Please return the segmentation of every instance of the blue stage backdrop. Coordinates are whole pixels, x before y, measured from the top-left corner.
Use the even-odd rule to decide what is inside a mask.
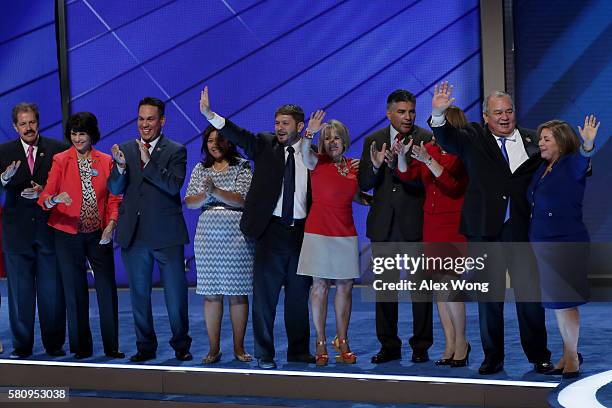
[[[34,102],[39,105],[41,116],[41,130],[43,134],[60,138],[62,134],[58,68],[56,47],[54,1],[10,2],[3,2],[0,17],[0,142],[15,139],[17,135],[12,126],[11,109],[15,104],[25,101]]]
[[[274,108],[286,103],[299,103],[307,113],[320,108],[328,110],[328,118],[337,118],[349,126],[352,143],[348,156],[360,157],[364,136],[386,124],[385,103],[387,94],[397,88],[406,88],[417,95],[417,124],[426,126],[432,89],[435,82],[447,79],[458,85],[457,100],[472,120],[480,120],[481,78],[479,0],[384,1],[226,0],[146,0],[124,2],[103,0],[66,1],[71,112],[92,111],[98,116],[103,137],[97,148],[109,152],[112,144],[137,137],[136,121],[137,103],[144,96],[156,96],[167,101],[167,122],[164,133],[188,146],[188,174],[200,158],[201,133],[207,124],[198,109],[199,93],[205,83],[209,86],[214,110],[253,131],[272,130]],[[8,112],[13,104],[23,100],[33,100],[41,105],[44,132],[61,138],[61,117],[52,1],[10,5],[3,10],[0,39],[0,91],[2,115],[0,130],[4,138],[13,138]],[[366,255],[365,219],[368,209],[355,207],[355,217],[363,250]],[[127,280],[118,251],[116,256],[118,284],[126,284]],[[198,212],[184,210],[190,231],[194,233]],[[193,247],[187,246],[186,252],[190,265],[189,281],[194,282]]]
[[[585,115],[594,113],[602,122],[596,144],[597,153],[593,159],[593,176],[588,179],[584,205],[584,217],[593,241],[612,242],[612,217],[609,212],[612,207],[612,196],[609,179],[612,172],[612,142],[604,143],[609,139],[612,122],[612,111],[610,107],[610,90],[612,82],[612,56],[608,50],[612,41],[612,2],[605,0],[590,0],[584,1],[558,0],[552,8],[548,2],[520,1],[515,2],[514,26],[516,57],[516,98],[519,124],[534,128],[544,121],[557,118],[575,125],[583,125]]]

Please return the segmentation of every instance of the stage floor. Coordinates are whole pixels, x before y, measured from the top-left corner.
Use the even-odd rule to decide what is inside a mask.
[[[410,306],[407,302],[400,304],[400,335],[405,344],[402,360],[379,365],[370,364],[370,358],[379,348],[375,333],[374,303],[361,301],[360,289],[355,289],[353,311],[349,334],[352,349],[359,357],[356,365],[347,365],[331,363],[326,367],[286,362],[286,339],[284,334],[282,297],[279,303],[275,333],[277,353],[278,373],[286,371],[298,376],[305,375],[327,378],[350,377],[365,379],[381,376],[393,381],[396,376],[421,378],[429,382],[451,383],[490,384],[502,385],[540,383],[540,388],[550,390],[560,383],[560,378],[535,373],[523,354],[520,344],[514,304],[506,303],[506,348],[505,371],[492,376],[480,376],[477,371],[483,356],[479,338],[477,308],[475,303],[467,304],[467,336],[473,347],[469,366],[465,368],[436,367],[431,361],[423,364],[413,364],[410,360],[411,352],[407,340],[412,332]],[[202,366],[201,361],[208,351],[208,343],[203,315],[203,298],[190,289],[189,295],[191,335],[193,339],[191,351],[195,359],[190,362],[180,362],[174,359],[174,353],[168,343],[170,332],[162,291],[155,289],[153,293],[153,310],[159,345],[157,359],[143,364],[154,370],[165,367],[174,367],[173,372],[181,368],[196,372],[202,372],[196,368],[209,368],[226,372],[255,374],[260,372],[255,362],[248,364],[239,362],[233,359],[230,322],[228,314],[224,317],[222,329],[222,347],[223,357],[220,363],[210,366]],[[583,378],[612,368],[612,356],[608,351],[611,343],[612,319],[607,318],[611,305],[607,303],[590,303],[581,308],[581,337],[580,350],[584,357]],[[120,348],[129,356],[135,352],[135,337],[128,290],[119,290]],[[78,362],[83,363],[138,366],[126,360],[112,360],[105,357],[101,347],[95,292],[90,292],[90,318],[94,341],[94,356]],[[34,355],[26,361],[50,361],[70,366],[78,361],[69,355],[62,358],[52,358],[43,353],[37,326]],[[11,350],[7,308],[4,300],[0,313],[0,338],[4,345],[5,351],[0,358],[7,358]],[[549,344],[555,362],[561,352],[561,343],[553,313],[548,312]],[[434,329],[434,344],[430,351],[430,357],[433,361],[440,356],[443,348],[443,334],[435,312]],[[334,330],[333,309],[331,303],[328,321],[328,337],[333,338]],[[246,349],[252,353],[253,347],[252,331],[249,324],[245,341]],[[6,281],[0,281],[0,291],[6,300]],[[312,349],[314,352],[314,328],[312,327]]]

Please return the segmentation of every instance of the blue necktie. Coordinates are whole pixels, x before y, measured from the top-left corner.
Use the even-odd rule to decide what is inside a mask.
[[[507,163],[510,165],[509,160],[509,156],[506,147],[507,138],[505,137],[500,137],[498,138],[501,144],[501,151],[502,155]],[[508,202],[505,216],[504,221],[504,223],[508,221],[510,217],[510,199],[508,196]]]
[[[288,226],[292,225],[294,220],[294,203],[295,181],[295,159],[294,155],[295,149],[290,145],[287,149],[288,155],[286,160],[284,172],[283,187],[282,218],[283,223]]]

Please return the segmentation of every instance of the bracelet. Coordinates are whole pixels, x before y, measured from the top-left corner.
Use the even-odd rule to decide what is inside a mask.
[[[304,137],[305,137],[309,139],[313,139],[316,132],[314,132],[311,130],[307,128],[304,133]]]
[[[425,164],[428,168],[432,163],[433,159],[431,155],[429,158],[429,159],[426,160]]]
[[[48,200],[51,205],[54,206],[58,204],[54,199],[55,195],[52,195]]]

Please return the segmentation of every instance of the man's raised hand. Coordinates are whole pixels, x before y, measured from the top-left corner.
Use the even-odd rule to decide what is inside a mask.
[[[111,148],[113,159],[117,164],[118,166],[123,167],[125,166],[126,160],[123,152],[122,152],[117,144],[114,144]]]
[[[438,116],[443,115],[450,105],[454,102],[455,98],[452,98],[453,85],[449,85],[448,80],[443,82],[442,81],[438,87],[437,83],[434,88],[434,94],[432,100],[432,116]]]
[[[200,110],[201,112],[206,118],[208,120],[212,119],[214,116],[214,114],[211,109],[210,104],[209,97],[208,88],[206,85],[202,91],[201,90],[200,101]]]

